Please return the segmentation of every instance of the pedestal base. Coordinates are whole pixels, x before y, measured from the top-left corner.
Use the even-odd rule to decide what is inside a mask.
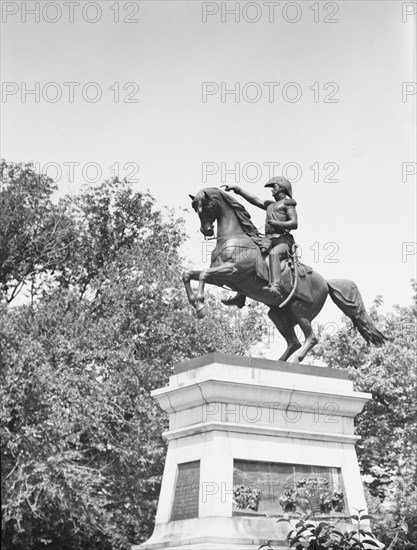
[[[199,549],[216,550],[234,549],[239,550],[253,550],[268,541],[278,550],[288,549],[287,545],[282,544],[289,529],[276,527],[283,524],[277,524],[276,519],[268,518],[227,518],[214,516],[207,518],[198,518],[180,521],[176,521],[165,524],[156,525],[152,537],[143,545],[132,547],[137,550],[167,548],[174,550],[184,549],[195,550]]]
[[[290,527],[288,523],[276,521],[279,517],[305,511],[332,516],[339,521],[338,530],[343,529],[347,517],[356,509],[365,509],[366,505],[354,445],[357,439],[353,432],[353,420],[370,396],[353,390],[352,384],[344,371],[214,353],[177,365],[168,387],[155,390],[153,395],[170,417],[169,431],[164,434],[169,442],[154,532],[150,540],[134,549],[236,549],[254,550],[267,541],[275,548],[288,548],[285,540]]]

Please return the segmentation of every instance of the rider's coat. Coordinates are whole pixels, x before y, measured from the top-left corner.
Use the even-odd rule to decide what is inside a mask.
[[[269,203],[267,207],[265,227],[265,234],[269,237],[276,237],[282,234],[297,228],[298,224],[297,219],[297,215],[295,207],[297,203],[294,199],[286,198],[279,201]],[[274,227],[274,222],[279,224],[281,229]]]

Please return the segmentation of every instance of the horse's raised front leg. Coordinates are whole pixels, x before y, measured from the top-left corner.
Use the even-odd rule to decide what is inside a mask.
[[[201,270],[192,270],[190,271],[184,271],[182,275],[182,279],[185,287],[189,303],[194,307],[196,307],[196,299],[197,301],[196,295],[192,288],[190,283],[191,279],[195,280],[199,280]]]
[[[205,305],[204,289],[206,283],[212,283],[217,284],[221,283],[221,278],[225,276],[229,276],[237,272],[237,269],[234,264],[229,264],[225,263],[220,266],[206,269],[201,271],[199,277],[199,284],[197,293],[195,306],[198,318],[201,319],[206,315],[207,309]]]

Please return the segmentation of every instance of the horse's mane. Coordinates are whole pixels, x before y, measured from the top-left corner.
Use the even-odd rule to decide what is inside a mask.
[[[256,236],[259,234],[258,230],[251,220],[251,217],[249,213],[242,204],[235,199],[231,194],[225,192],[218,188],[207,188],[200,191],[197,196],[198,197],[205,192],[211,197],[220,198],[224,200],[233,210],[238,219],[239,223],[243,230],[247,235]]]

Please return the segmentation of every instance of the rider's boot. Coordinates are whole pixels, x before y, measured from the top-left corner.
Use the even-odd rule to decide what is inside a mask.
[[[282,297],[282,289],[280,281],[281,279],[281,264],[279,254],[274,254],[272,250],[269,257],[270,273],[270,281],[268,285],[262,288],[274,297]]]
[[[246,300],[246,296],[243,294],[238,292],[235,296],[232,297],[221,301],[224,305],[229,306],[236,306],[240,309],[244,307],[245,305]]]

